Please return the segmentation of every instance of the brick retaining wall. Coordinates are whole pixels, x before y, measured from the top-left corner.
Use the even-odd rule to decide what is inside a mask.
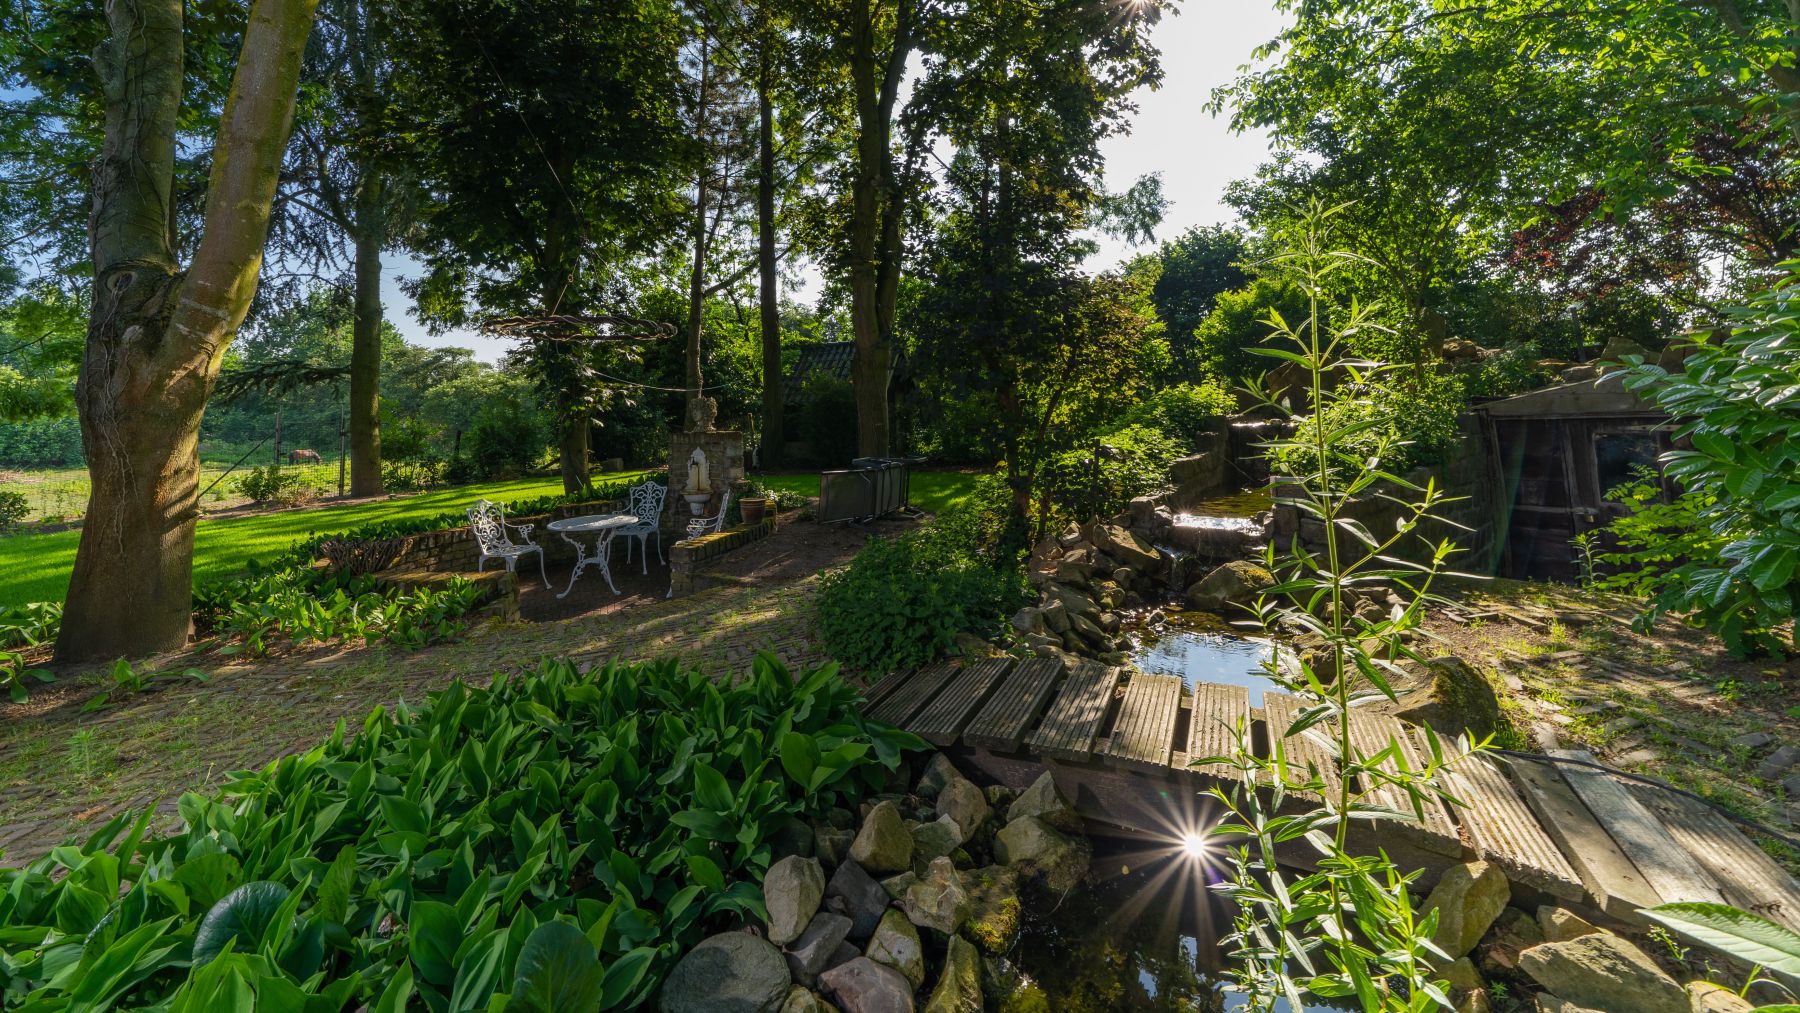
[[[759,524],[732,528],[724,531],[677,542],[669,549],[672,589],[675,594],[686,594],[725,580],[721,575],[707,572],[709,566],[728,553],[768,537],[778,529],[776,516],[770,514]]]

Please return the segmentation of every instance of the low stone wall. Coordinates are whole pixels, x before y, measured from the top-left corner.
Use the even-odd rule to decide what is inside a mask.
[[[673,594],[687,594],[726,580],[722,575],[707,572],[718,559],[731,552],[768,537],[777,530],[778,523],[775,515],[769,515],[761,523],[728,529],[724,531],[676,542],[669,550]]]
[[[460,573],[395,567],[375,574],[375,579],[385,585],[407,594],[420,589],[442,591],[451,580],[461,577],[471,581],[484,590],[479,610],[504,620],[516,620],[519,616],[519,583],[518,576],[503,569],[490,569],[482,573]]]

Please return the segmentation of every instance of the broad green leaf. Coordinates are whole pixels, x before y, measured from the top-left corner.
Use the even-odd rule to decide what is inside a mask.
[[[1800,935],[1763,917],[1727,905],[1695,902],[1682,902],[1661,905],[1643,910],[1643,914],[1665,926],[1731,957],[1789,976],[1800,976]]]
[[[578,928],[565,922],[551,921],[538,926],[527,939],[518,956],[512,994],[514,1002],[541,1013],[592,1013],[600,1009],[604,974],[594,947]]]
[[[195,965],[202,965],[218,954],[229,940],[237,939],[236,948],[241,952],[253,952],[273,927],[272,922],[290,898],[290,890],[281,884],[267,881],[256,881],[239,886],[213,905],[200,924],[194,939],[193,958]]]

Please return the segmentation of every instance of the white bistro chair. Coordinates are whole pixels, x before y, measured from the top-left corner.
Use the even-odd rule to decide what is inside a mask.
[[[467,510],[471,528],[476,538],[480,551],[477,572],[484,570],[486,561],[491,558],[503,559],[508,572],[516,572],[516,563],[520,557],[533,553],[539,556],[540,570],[545,586],[549,587],[542,548],[529,539],[533,524],[510,524],[504,520],[504,509],[501,505],[483,498]],[[516,542],[509,536],[508,529],[518,532],[520,541]]]
[[[647,480],[628,491],[628,506],[625,512],[638,518],[638,523],[617,529],[614,538],[636,539],[642,559],[641,563],[642,571],[647,574],[647,542],[653,534],[658,544],[659,562],[664,560],[660,536],[660,518],[667,492],[667,485]],[[629,562],[631,543],[626,541],[626,562]]]
[[[719,510],[716,515],[708,518],[697,518],[689,520],[686,526],[686,535],[690,538],[722,531],[732,495],[731,490],[727,488],[722,496]]]

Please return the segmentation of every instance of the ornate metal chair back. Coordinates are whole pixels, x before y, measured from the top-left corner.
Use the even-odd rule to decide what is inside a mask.
[[[637,517],[640,524],[654,523],[662,509],[668,488],[663,484],[647,481],[629,489],[628,497],[628,512]]]
[[[483,498],[467,510],[471,528],[482,551],[512,548],[513,544],[505,532],[503,508],[498,504]]]

